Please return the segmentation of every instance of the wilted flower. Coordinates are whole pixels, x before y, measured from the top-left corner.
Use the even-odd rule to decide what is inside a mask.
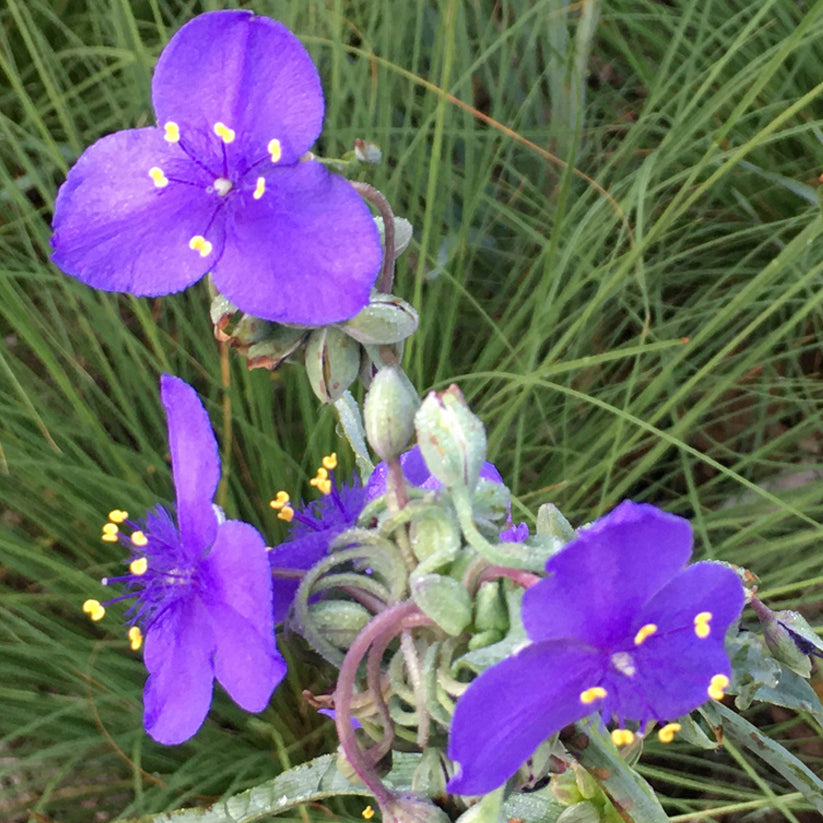
[[[744,595],[737,574],[723,565],[705,561],[684,568],[691,554],[692,534],[688,521],[648,505],[627,501],[585,530],[546,563],[547,576],[524,593],[522,619],[531,643],[512,656],[482,672],[458,701],[452,721],[448,754],[461,767],[447,788],[452,792],[469,795],[485,793],[504,783],[547,737],[596,710],[606,722],[617,721],[612,738],[617,744],[630,743],[635,734],[623,725],[627,722],[668,721],[684,715],[711,698],[720,699],[730,682],[730,663],[724,648],[724,635],[743,607]],[[670,740],[677,724],[668,724],[660,730],[661,739]]]
[[[210,271],[217,289],[245,312],[270,320],[303,325],[320,325],[345,320],[366,306],[381,260],[379,233],[367,206],[349,183],[306,155],[321,130],[324,102],[318,74],[305,48],[281,23],[246,11],[217,11],[199,15],[180,29],[161,53],[151,86],[158,127],[125,130],[102,138],[83,153],[61,187],[55,206],[53,243],[55,264],[92,287],[141,295],[163,295],[182,290]]]
[[[302,571],[306,571],[325,556],[333,539],[355,524],[365,502],[365,491],[356,475],[346,484],[338,485],[334,473],[337,462],[336,453],[324,458],[316,476],[309,482],[323,494],[321,498],[307,504],[294,505],[286,492],[281,491],[270,504],[278,513],[279,518],[289,523],[289,537],[268,553],[274,575],[274,620],[277,624],[285,618],[299,584]]]
[[[165,374],[161,380],[161,398],[167,414],[172,469],[176,494],[176,519],[161,506],[149,511],[144,521],[132,522],[125,511],[113,510],[103,530],[103,540],[126,544],[133,554],[128,575],[103,580],[104,584],[123,583],[127,593],[115,600],[136,598],[128,613],[132,648],[139,648],[145,633],[144,661],[149,672],[144,693],[144,725],[149,735],[162,744],[182,743],[197,732],[211,705],[213,682],[215,677],[239,706],[250,712],[262,712],[287,668],[276,647],[272,618],[272,584],[265,543],[259,533],[248,523],[226,519],[212,501],[221,475],[217,446],[207,414],[192,388],[179,379]],[[96,621],[105,614],[105,604],[88,599],[82,608]]]

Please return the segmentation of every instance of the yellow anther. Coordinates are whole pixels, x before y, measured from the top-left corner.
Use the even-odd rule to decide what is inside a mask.
[[[137,651],[141,648],[143,640],[143,634],[138,626],[132,626],[128,632],[128,637],[130,642],[130,646],[133,651]]]
[[[119,542],[119,538],[117,533],[110,533],[104,532],[101,537],[103,542],[107,542],[114,543]]]
[[[170,143],[177,143],[180,139],[180,130],[178,124],[172,121],[169,121],[164,124],[164,132],[165,130],[164,139]]]
[[[649,623],[642,626],[635,635],[634,642],[635,646],[640,646],[647,638],[656,632],[658,628],[656,624]]]
[[[331,493],[332,484],[329,478],[328,470],[322,466],[317,471],[316,476],[309,481],[311,485],[317,488],[322,494],[327,495]]]
[[[189,248],[193,250],[198,251],[201,257],[205,257],[209,255],[213,248],[212,243],[207,240],[201,235],[195,235],[189,242]]]
[[[289,523],[293,520],[294,514],[294,510],[290,505],[285,505],[278,511],[277,518]]]
[[[100,620],[105,616],[106,610],[98,600],[94,599],[87,599],[82,606],[82,611],[87,614],[88,614],[91,620],[96,622]]]
[[[375,811],[370,804],[363,809],[362,813],[362,817],[367,820],[371,820],[375,815]]]
[[[277,492],[276,497],[269,502],[270,507],[276,510],[280,510],[289,503],[290,497],[288,493],[282,490]]]
[[[267,149],[273,163],[277,163],[282,158],[282,150],[280,141],[276,139],[272,139],[267,145]]]
[[[717,674],[711,677],[710,685],[707,690],[709,697],[715,700],[719,700],[723,698],[725,691],[730,686],[730,680],[725,674]]]
[[[102,531],[104,535],[117,535],[119,528],[117,524],[110,522],[106,522],[102,527]]]
[[[697,614],[694,619],[694,630],[698,638],[703,639],[707,638],[710,634],[710,628],[709,623],[713,616],[711,612],[705,611]]]
[[[234,141],[236,132],[221,122],[217,122],[213,128],[215,134],[221,138],[224,143],[228,144]]]
[[[635,734],[631,730],[618,728],[613,730],[610,735],[614,745],[620,747],[620,746],[629,745],[634,742]]]
[[[137,530],[132,533],[130,537],[132,544],[137,547],[143,547],[148,544],[148,540],[145,534],[141,531]]]
[[[257,177],[256,186],[253,194],[253,198],[259,200],[263,195],[265,191],[265,178],[261,177]]]
[[[657,735],[659,740],[663,743],[671,743],[675,734],[681,730],[681,724],[673,722],[665,725],[659,729]]]
[[[138,576],[144,575],[148,568],[148,561],[146,557],[141,557],[132,561],[129,565],[129,569],[132,574]]]
[[[114,523],[119,524],[125,521],[128,517],[128,512],[123,510],[115,509],[108,513],[108,519]]]
[[[606,690],[603,687],[598,686],[592,687],[585,690],[579,695],[580,702],[586,705],[593,703],[596,699],[604,698],[607,694]]]
[[[161,169],[155,166],[150,169],[148,173],[153,181],[155,186],[159,188],[165,187],[170,182]]]
[[[324,457],[321,461],[322,466],[326,469],[330,471],[336,468],[338,464],[338,461],[336,452],[332,452],[332,453]]]

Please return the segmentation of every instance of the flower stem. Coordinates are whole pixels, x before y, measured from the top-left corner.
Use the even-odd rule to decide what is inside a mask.
[[[377,189],[369,184],[362,182],[351,181],[351,185],[367,200],[375,206],[383,219],[384,233],[384,253],[381,271],[376,284],[377,292],[390,294],[393,283],[395,256],[395,239],[394,216],[391,206],[385,196]]]
[[[374,698],[386,727],[384,738],[393,734],[393,726],[379,688],[374,692],[372,680],[379,678],[382,653],[396,635],[416,626],[432,625],[432,621],[411,601],[405,601],[385,610],[371,620],[360,632],[351,645],[341,665],[334,696],[336,730],[346,759],[383,808],[392,802],[392,794],[379,778],[372,758],[359,747],[352,724],[351,706],[355,691],[359,667],[363,659],[369,654],[368,677]],[[383,749],[383,740],[377,747]]]

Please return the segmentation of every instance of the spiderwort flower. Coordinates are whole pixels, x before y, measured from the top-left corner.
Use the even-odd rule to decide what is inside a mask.
[[[611,736],[618,745],[632,742],[635,733],[624,727],[625,722],[668,721],[684,715],[711,698],[720,699],[730,682],[730,662],[724,650],[724,634],[743,608],[743,586],[730,568],[706,561],[684,568],[691,554],[692,534],[688,521],[650,506],[627,501],[585,530],[546,563],[547,577],[525,591],[522,609],[524,627],[531,642],[520,651],[481,673],[458,701],[452,722],[448,752],[460,769],[447,788],[452,792],[468,795],[485,793],[504,783],[547,737],[596,710],[607,723],[614,717],[618,726]],[[667,724],[658,732],[662,740],[671,740],[678,724]]]
[[[127,614],[132,624],[128,634],[133,650],[139,648],[145,633],[144,661],[149,673],[144,692],[144,725],[149,735],[162,744],[179,744],[194,735],[203,722],[210,707],[214,677],[241,708],[251,712],[263,711],[287,667],[276,647],[272,619],[272,586],[265,542],[249,523],[225,519],[212,502],[221,475],[217,446],[206,411],[191,387],[176,377],[162,375],[161,396],[167,415],[172,468],[176,495],[176,520],[161,506],[148,512],[144,522],[130,522],[127,511],[113,510],[103,530],[103,541],[127,544],[133,555],[128,575],[103,580],[104,584],[123,583],[127,592],[115,600],[136,598]],[[106,605],[90,599],[82,607],[94,621],[103,617]]]
[[[210,271],[217,289],[245,312],[268,320],[311,326],[346,320],[366,306],[381,260],[379,233],[368,208],[350,184],[305,154],[320,133],[325,104],[317,71],[300,41],[279,22],[244,11],[215,11],[195,17],[178,31],[160,55],[152,82],[152,99],[159,126],[126,130],[104,137],[83,152],[60,189],[55,206],[53,243],[55,265],[92,287],[147,296],[164,295],[184,289]]]
[[[280,491],[269,505],[278,512],[278,517],[289,524],[289,537],[270,552],[269,556],[274,576],[274,622],[279,623],[285,618],[299,584],[299,573],[310,568],[327,554],[331,543],[337,535],[354,526],[365,504],[365,490],[355,474],[349,483],[338,485],[334,472],[337,465],[337,455],[333,453],[324,457],[316,475],[310,482],[321,494],[321,498],[306,505],[295,506],[286,491]]]

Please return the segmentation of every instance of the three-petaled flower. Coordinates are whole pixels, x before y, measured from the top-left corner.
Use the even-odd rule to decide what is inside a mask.
[[[152,82],[152,98],[159,126],[126,130],[102,138],[81,155],[58,193],[54,214],[53,261],[61,268],[92,287],[149,296],[168,294],[186,288],[210,271],[216,288],[243,311],[273,321],[311,326],[346,320],[366,305],[380,264],[381,252],[378,231],[367,206],[349,183],[306,155],[320,132],[325,104],[317,71],[300,41],[279,22],[244,11],[215,11],[194,18],[177,32],[159,58]]]
[[[480,674],[458,701],[451,725],[448,754],[460,767],[448,790],[465,795],[484,794],[505,782],[547,737],[596,710],[606,722],[617,721],[612,737],[616,744],[630,743],[635,734],[624,726],[625,722],[672,721],[712,698],[719,699],[730,682],[730,663],[724,648],[724,634],[743,608],[743,588],[735,572],[719,563],[701,562],[685,567],[691,553],[692,533],[688,521],[648,505],[626,501],[588,528],[546,563],[547,577],[525,591],[521,616],[531,644]],[[660,731],[661,739],[670,740],[676,725],[666,724]]]
[[[165,374],[161,380],[161,395],[168,419],[169,443],[176,496],[176,522],[162,506],[149,511],[144,521],[132,522],[125,511],[114,510],[103,530],[103,540],[127,544],[132,554],[128,575],[103,580],[104,584],[123,583],[127,592],[116,600],[136,598],[127,615],[132,626],[128,635],[137,650],[145,633],[144,661],[149,673],[144,692],[144,726],[151,737],[164,744],[177,744],[191,737],[201,726],[210,707],[215,677],[238,705],[249,712],[262,712],[287,668],[276,647],[272,617],[272,584],[265,542],[257,530],[247,523],[225,519],[212,502],[221,475],[217,446],[207,413],[192,388],[179,379]],[[89,599],[83,608],[95,620],[103,616],[105,604]]]

